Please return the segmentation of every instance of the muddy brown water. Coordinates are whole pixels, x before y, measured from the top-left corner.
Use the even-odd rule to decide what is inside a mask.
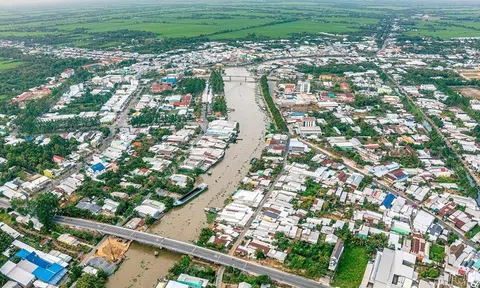
[[[225,82],[225,89],[227,105],[235,110],[229,113],[229,120],[240,122],[239,141],[235,144],[231,144],[227,150],[224,159],[211,169],[212,175],[203,175],[201,180],[209,185],[209,189],[182,207],[169,212],[157,223],[150,228],[148,232],[187,242],[192,242],[197,239],[202,228],[207,226],[204,207],[223,207],[226,199],[234,192],[239,182],[246,174],[250,166],[250,158],[259,157],[263,148],[263,137],[266,124],[268,120],[264,112],[258,106],[263,104],[256,94],[255,83]],[[116,273],[109,278],[106,288],[133,287],[154,287],[160,278],[164,277],[173,264],[180,259],[182,255],[162,250],[157,258],[153,253],[159,249],[139,244],[134,242],[126,254],[126,259]],[[249,74],[245,68],[227,68],[225,74],[233,76],[244,76]]]

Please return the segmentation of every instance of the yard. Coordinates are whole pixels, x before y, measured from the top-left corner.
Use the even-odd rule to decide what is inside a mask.
[[[446,247],[434,244],[432,246],[431,244],[429,255],[430,260],[436,261],[437,262],[442,263],[444,262],[445,254],[445,248]]]
[[[343,288],[355,288],[359,287],[363,277],[369,258],[365,247],[360,247],[350,244],[345,246],[343,254],[340,259],[336,272],[333,278],[333,282],[330,285]]]

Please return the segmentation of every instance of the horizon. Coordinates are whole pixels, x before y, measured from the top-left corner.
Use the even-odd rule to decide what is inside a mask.
[[[115,0],[34,0],[0,0],[0,6],[14,8],[34,7],[53,8],[61,8],[67,6],[81,6],[90,5],[95,2],[96,6],[117,4],[118,5],[158,5],[162,4],[183,5],[188,3],[197,4],[205,3],[217,4],[222,3],[226,4],[231,3],[250,3],[250,0],[232,0],[224,1],[220,0],[210,1],[205,0],[195,1],[186,1],[181,3],[171,0],[142,0],[138,1],[130,0],[123,0],[121,1]],[[437,5],[441,3],[452,6],[460,6],[467,5],[480,6],[479,0],[461,0],[457,1],[449,0],[402,0],[398,1],[392,0],[383,1],[382,3],[377,3],[376,1],[344,0],[335,1],[329,0],[325,1],[309,0],[294,0],[294,2],[303,3],[336,4],[357,4],[383,6],[399,6],[404,5],[408,6],[423,5],[429,6],[429,4]],[[267,0],[263,2],[269,2],[273,3],[277,2],[281,3],[284,1],[271,0]],[[439,10],[444,7],[438,7]]]

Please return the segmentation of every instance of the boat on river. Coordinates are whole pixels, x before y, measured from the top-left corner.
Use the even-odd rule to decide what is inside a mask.
[[[197,196],[201,193],[208,189],[208,185],[205,183],[203,183],[199,185],[191,190],[191,191],[184,195],[173,203],[173,206],[180,206],[185,204]]]

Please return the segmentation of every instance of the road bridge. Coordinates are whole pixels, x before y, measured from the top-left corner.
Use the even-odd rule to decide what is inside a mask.
[[[254,83],[258,82],[258,78],[250,75],[243,76],[239,75],[230,76],[228,75],[224,75],[223,78],[224,82],[247,82]]]
[[[188,255],[212,262],[220,265],[233,267],[248,273],[256,275],[267,275],[272,279],[279,282],[296,287],[307,288],[325,288],[329,287],[316,281],[271,268],[235,257],[216,251],[197,246],[192,244],[144,232],[129,229],[122,227],[81,219],[57,216],[53,221],[59,224],[83,229],[92,230],[130,240],[157,247],[162,248],[175,252]]]

